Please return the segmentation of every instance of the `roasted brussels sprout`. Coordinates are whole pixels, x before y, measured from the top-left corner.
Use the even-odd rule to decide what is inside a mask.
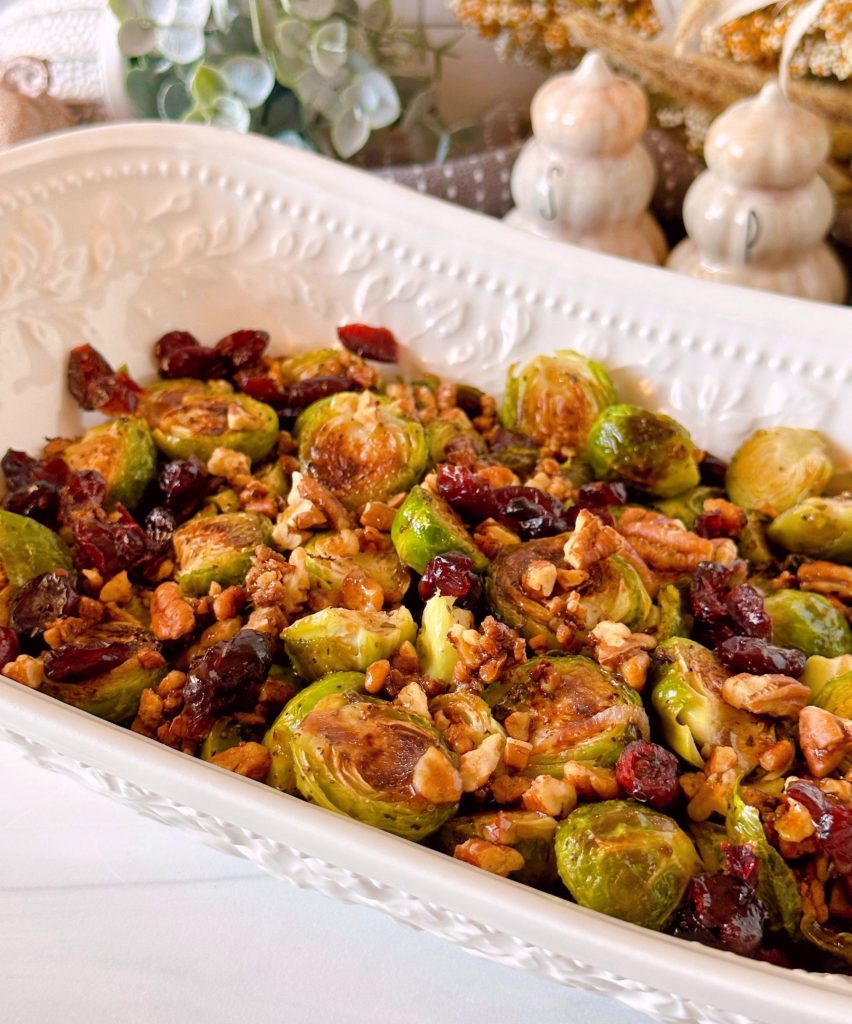
[[[390,545],[384,550],[369,549],[352,554],[340,554],[340,536],[334,533],[316,534],[304,547],[306,570],[310,578],[312,589],[325,594],[329,604],[337,604],[344,578],[352,572],[360,570],[383,587],[386,603],[395,604],[402,600],[410,584],[410,574],[400,560],[394,548]]]
[[[290,742],[298,791],[309,801],[417,842],[435,831],[456,813],[462,788],[454,757],[430,721],[389,703],[348,690],[342,693],[324,693],[304,714],[292,730]],[[296,697],[303,709],[312,702],[311,686]],[[313,685],[323,687],[324,679]]]
[[[192,378],[181,378],[177,379],[160,380],[145,388],[139,397],[137,413],[144,418],[152,429],[156,427],[163,415],[181,405],[185,400],[201,397],[219,397],[225,400],[233,394],[233,388],[229,382],[220,380],[206,382]]]
[[[8,581],[0,590],[1,595],[7,585],[10,591],[6,597],[10,597],[22,586],[41,573],[63,570],[72,571],[73,565],[70,552],[59,536],[47,527],[31,518],[0,509],[0,577]]]
[[[175,531],[173,540],[178,564],[176,579],[183,593],[193,595],[207,595],[211,583],[217,582],[224,586],[243,584],[251,562],[251,557],[257,546],[269,542],[272,530],[271,522],[262,515],[245,512],[234,512],[226,514],[194,517]]]
[[[766,530],[771,540],[787,551],[845,564],[852,564],[852,496],[839,496],[826,498],[812,497],[785,510],[772,521]]]
[[[146,487],[156,474],[156,450],[149,427],[143,418],[121,417],[91,428],[83,437],[66,448],[62,457],[72,470],[97,470],[106,482],[106,504],[109,509],[118,502],[132,509],[139,501]]]
[[[734,747],[745,767],[754,767],[762,750],[774,740],[774,726],[747,712],[730,707],[721,697],[722,686],[730,674],[712,652],[692,640],[675,637],[658,645],[655,651],[656,666],[651,701],[658,715],[668,748],[695,767],[703,767],[705,754],[713,747],[721,745]]]
[[[852,719],[852,670],[825,682],[816,695],[812,697],[810,703],[844,719]]]
[[[435,725],[455,752],[461,754],[478,747],[489,736],[495,734],[505,735],[503,728],[492,715],[492,710],[488,703],[480,697],[467,690],[456,690],[436,696],[430,701],[429,708]]]
[[[426,440],[422,425],[394,413],[391,401],[368,393],[343,392],[315,402],[299,415],[295,427],[302,469],[332,491],[348,509],[357,509],[370,500],[384,500],[412,486],[420,478],[427,464]]]
[[[612,800],[600,803],[580,805],[559,825],[556,835],[556,854],[558,870],[563,882],[579,905],[659,931],[680,905],[690,881],[700,869],[700,862],[690,837],[668,816],[627,800]]]
[[[295,772],[291,742],[293,732],[307,713],[314,707],[319,700],[328,695],[349,692],[363,692],[365,675],[357,672],[339,672],[326,675],[294,696],[280,713],[264,736],[263,743],[270,752],[271,761],[266,783],[276,789],[293,794],[297,792]]]
[[[534,657],[512,669],[498,682],[485,689],[483,697],[500,723],[515,710],[531,715],[529,741],[533,748],[523,774],[530,777],[545,773],[561,778],[565,762],[573,760],[590,761],[605,767],[614,765],[625,746],[635,739],[649,739],[648,720],[639,695],[588,658],[581,656]]]
[[[817,655],[808,658],[801,680],[811,690],[811,703],[815,701],[824,686],[836,678],[852,672],[852,653],[832,658],[828,658]]]
[[[115,722],[123,722],[136,714],[143,689],[156,688],[168,669],[162,657],[152,657],[159,654],[159,644],[147,629],[125,622],[104,622],[45,655],[45,676],[41,691],[99,717]],[[98,666],[107,666],[111,663],[113,667],[98,672]],[[85,675],[90,668],[99,674]],[[153,667],[144,667],[153,661]]]
[[[523,586],[524,574],[531,563],[540,560],[551,562],[558,568],[570,568],[564,558],[564,547],[568,534],[530,541],[501,550],[491,564],[486,581],[486,596],[494,614],[529,639],[543,634],[551,646],[558,647],[555,632],[557,623],[549,609],[550,597],[532,597]],[[612,555],[594,564],[589,570],[589,578],[579,591],[587,631],[604,619],[625,623],[633,630],[640,630],[649,623],[653,609],[650,596],[633,566],[618,555]]]
[[[425,435],[428,454],[428,462],[431,467],[445,461],[456,446],[465,445],[480,455],[486,454],[486,445],[482,437],[473,427],[466,415],[460,410],[456,410],[458,416],[452,419],[440,418],[432,420],[425,425]]]
[[[199,752],[199,757],[206,761],[210,761],[217,755],[243,742],[244,738],[239,724],[232,716],[226,716],[216,720],[209,734],[205,739]]]
[[[766,569],[772,565],[774,558],[767,539],[767,528],[769,520],[766,516],[753,510],[746,510],[746,523],[737,541],[737,545],[740,557],[745,559],[758,569]]]
[[[654,502],[654,507],[669,518],[680,520],[688,530],[692,531],[696,518],[704,512],[704,503],[707,499],[724,498],[724,492],[719,488],[703,485],[699,485],[683,493],[661,500]]]
[[[443,826],[436,838],[438,848],[451,856],[458,845],[472,838],[485,840],[513,847],[524,857],[524,867],[508,876],[520,882],[539,888],[550,887],[557,879],[556,858],[554,840],[557,828],[557,820],[537,811],[488,811],[453,819]]]
[[[153,428],[153,438],[158,448],[171,458],[182,459],[194,454],[206,463],[216,448],[223,447],[244,453],[253,461],[260,460],[269,453],[278,438],[279,428],[277,413],[269,406],[241,393],[203,393],[189,392],[180,403],[161,414]]]
[[[651,494],[664,498],[672,497],[696,486],[700,478],[695,447],[687,430],[669,416],[654,413],[634,405],[621,404],[611,406],[603,411],[592,426],[586,448],[586,457],[597,478],[604,480],[620,479],[636,485]]]
[[[408,609],[403,607],[391,612],[358,611],[341,608],[328,608],[297,620],[282,632],[285,650],[298,674],[304,679],[314,680],[328,673],[350,671],[365,671],[373,661],[391,657],[405,641],[413,643],[416,637],[417,627]]]
[[[522,432],[539,444],[568,455],[584,448],[592,423],[601,411],[616,401],[616,394],[610,377],[603,366],[572,350],[560,350],[550,356],[538,356],[518,372],[515,365],[509,368],[504,398],[500,413],[501,421],[506,428]]]
[[[451,550],[460,551],[472,558],[474,570],[481,573],[488,565],[488,560],[476,546],[462,522],[446,501],[422,486],[414,486],[395,515],[391,534],[394,545],[401,560],[422,575],[429,561],[437,555]]]
[[[420,666],[420,670],[423,675],[447,683],[452,682],[454,669],[458,659],[458,653],[447,637],[449,632],[455,624],[466,628],[473,627],[473,615],[470,611],[455,607],[454,598],[435,594],[425,604],[417,637],[416,645]]]
[[[284,383],[292,384],[318,377],[335,377],[352,376],[354,370],[367,386],[376,380],[376,374],[362,358],[346,350],[328,347],[284,357],[276,361],[275,365]]]
[[[673,637],[683,637],[688,635],[689,631],[683,608],[683,602],[680,591],[672,583],[660,588],[656,600],[658,615],[654,629],[658,643]]]
[[[492,458],[524,479],[532,474],[542,455],[540,447],[527,435],[504,429],[498,430],[489,444],[489,453]],[[566,474],[571,467],[566,464],[561,468]],[[587,480],[581,479],[575,486],[579,486]]]
[[[772,621],[772,642],[780,647],[797,648],[808,655],[820,655],[831,658],[844,654],[852,653],[852,632],[844,616],[826,597],[812,592],[783,589],[771,593],[764,598],[764,607]]]
[[[832,466],[824,440],[818,432],[800,428],[774,427],[756,431],[734,453],[726,473],[726,484],[731,500],[745,508],[762,510],[775,515],[812,496],[820,495],[832,474]]]

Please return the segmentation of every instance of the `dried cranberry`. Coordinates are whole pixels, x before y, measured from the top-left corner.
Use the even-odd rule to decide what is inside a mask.
[[[154,357],[159,363],[181,350],[200,347],[200,342],[189,332],[176,330],[163,335],[154,345]]]
[[[494,490],[481,480],[471,468],[461,465],[442,463],[436,469],[436,485],[438,493],[445,500],[461,515],[474,521],[479,522],[498,513],[497,506],[494,499]]]
[[[457,385],[456,394],[456,405],[471,417],[476,417],[482,414],[483,408],[483,398],[487,397],[483,391],[469,384],[461,383]]]
[[[786,789],[787,795],[805,807],[811,816],[816,827],[816,837],[822,851],[832,859],[838,875],[842,878],[848,894],[852,899],[852,806],[843,803],[835,797],[825,793],[813,781],[798,779],[789,784]]]
[[[761,950],[767,918],[766,910],[756,895],[756,880],[746,881],[728,874],[704,874],[695,877],[689,885],[686,904],[675,921],[674,934],[746,956],[755,957]]]
[[[158,363],[160,375],[167,379],[190,377],[204,380],[225,376],[228,366],[228,360],[214,349],[201,345],[193,335],[184,331],[173,331],[163,336],[155,343],[154,354]]]
[[[74,683],[107,673],[127,661],[132,653],[130,646],[124,643],[96,642],[88,645],[67,644],[47,653],[44,659],[44,670],[50,680],[60,683]]]
[[[735,844],[724,842],[721,845],[724,856],[726,872],[730,875],[741,880],[756,889],[759,874],[760,862],[754,848],[751,844]]]
[[[477,604],[482,594],[482,585],[479,577],[473,570],[473,560],[461,551],[448,551],[432,558],[427,565],[418,586],[418,594],[424,601],[436,594],[458,598],[457,604],[462,607],[472,607]]]
[[[496,517],[519,533],[523,538],[537,538],[549,536],[568,530],[568,522],[562,502],[553,496],[537,488],[524,486],[506,486],[495,490],[492,497],[496,510]]]
[[[19,654],[20,648],[16,632],[12,628],[6,627],[0,627],[0,669],[7,663],[15,660]]]
[[[693,527],[693,532],[702,538],[711,539],[721,538],[730,536],[730,527],[723,514],[717,511],[700,513],[696,518]]]
[[[63,524],[69,526],[76,516],[89,513],[95,509],[102,507],[106,492],[106,485],[103,477],[97,470],[84,470],[71,473],[66,484],[60,491],[59,521]]]
[[[158,485],[164,496],[164,506],[180,520],[187,518],[195,511],[207,495],[209,482],[209,475],[205,464],[194,454],[187,459],[168,462],[161,469],[158,476]]]
[[[46,525],[54,527],[59,506],[59,493],[69,477],[68,465],[60,458],[37,460],[23,452],[8,449],[0,464],[7,481],[7,493],[4,500],[4,506],[7,510],[36,519]]]
[[[238,370],[256,365],[259,361],[269,343],[270,336],[266,331],[250,329],[242,329],[234,332],[224,337],[216,344],[215,349],[229,364],[233,372]]]
[[[79,597],[68,574],[63,572],[49,572],[37,576],[22,586],[16,593],[12,600],[10,610],[10,626],[20,634],[32,637],[44,629],[51,621],[76,614],[79,603]]]
[[[242,629],[229,641],[220,641],[191,663],[183,690],[184,707],[181,713],[187,738],[202,739],[209,731],[218,715],[234,707],[241,697],[251,698],[253,688],[259,687],[265,679],[271,660],[270,642],[262,633],[249,629]]]
[[[754,675],[781,674],[795,678],[799,678],[805,670],[806,658],[802,651],[774,646],[761,639],[736,635],[725,640],[716,646],[715,653],[720,660],[732,674],[744,672]]]
[[[399,345],[393,333],[386,328],[369,326],[364,324],[349,324],[338,327],[337,332],[339,340],[350,351],[364,358],[386,363],[397,363],[399,358]]]
[[[742,565],[727,566],[711,562],[701,562],[697,569],[690,587],[690,607],[695,619],[696,638],[713,646],[733,636],[749,636],[769,640],[772,632],[771,620],[765,610],[761,594],[748,584],[731,585]]]
[[[615,770],[617,781],[626,794],[635,800],[659,808],[667,807],[676,799],[679,793],[677,758],[672,753],[655,743],[640,740],[629,743],[618,758]]]
[[[728,602],[729,610],[736,634],[768,640],[772,637],[772,622],[764,607],[763,598],[755,588],[748,584],[740,584],[731,591]]]
[[[712,454],[706,453],[699,465],[699,469],[701,478],[701,483],[708,486],[712,486],[724,488],[726,483],[727,463]]]
[[[579,488],[577,502],[583,508],[597,513],[612,506],[624,506],[627,502],[628,497],[626,485],[621,481],[603,482],[599,481],[585,484]]]
[[[170,510],[161,507],[156,507],[148,513],[145,522],[145,531],[148,547],[148,559],[152,561],[159,561],[170,554],[172,547],[172,540],[176,525],[175,517]]]
[[[239,375],[237,379],[240,386],[247,395],[274,407],[282,419],[295,419],[304,408],[318,400],[340,392],[363,390],[363,386],[342,375],[317,376],[281,387],[268,377],[256,377]]]
[[[95,394],[94,398],[97,403],[96,407],[99,411],[111,416],[127,414],[132,414],[136,411],[138,404],[138,397],[143,389],[123,370],[119,370],[112,377],[105,380]]]
[[[134,412],[138,403],[138,395],[142,390],[123,369],[115,372],[103,356],[90,345],[85,344],[71,350],[67,375],[69,391],[83,410],[99,410],[111,415],[117,415]]]
[[[143,562],[148,554],[148,540],[146,534],[120,502],[116,507],[117,518],[113,520],[94,515],[76,518],[72,525],[72,531],[76,547],[76,560],[82,566],[94,567],[106,577],[110,577],[123,570],[129,570]]]

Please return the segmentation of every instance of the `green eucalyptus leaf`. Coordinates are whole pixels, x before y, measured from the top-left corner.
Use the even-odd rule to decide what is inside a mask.
[[[240,132],[248,132],[250,125],[250,114],[248,108],[239,98],[232,96],[220,96],[214,102],[211,109],[211,123],[217,126]]]
[[[325,77],[332,77],[342,68],[346,61],[347,51],[347,26],[341,19],[331,19],[320,26],[313,35],[310,45],[311,62],[316,70]]]
[[[305,23],[293,18],[286,18],[279,21],[275,27],[274,34],[275,47],[272,54],[273,63],[278,81],[285,86],[293,86],[309,64],[308,50],[311,31]]]
[[[190,64],[204,56],[205,46],[205,41],[203,29],[191,26],[176,25],[170,28],[158,30],[157,39],[157,47],[162,55],[177,64]]]
[[[319,21],[328,18],[334,10],[335,4],[334,0],[283,0],[283,6],[287,12],[298,18],[313,21]]]
[[[211,0],[177,0],[177,7],[173,24],[203,29],[209,20],[211,11]]]
[[[146,55],[154,49],[158,41],[158,29],[147,21],[137,20],[130,20],[124,22],[120,27],[118,33],[118,44],[121,51],[126,57],[138,57]]]
[[[183,123],[210,125],[211,121],[210,114],[205,110],[196,106],[187,111],[181,119]]]
[[[191,105],[191,99],[184,83],[178,79],[163,83],[156,96],[156,106],[159,117],[164,120],[181,120]]]
[[[205,64],[201,64],[197,68],[191,78],[189,84],[190,94],[195,103],[204,108],[211,107],[218,98],[228,94],[229,90],[226,78],[217,70]]]
[[[133,110],[139,118],[154,118],[158,116],[157,103],[157,93],[159,77],[148,69],[139,67],[130,69],[125,80],[125,89]]]
[[[142,0],[142,5],[144,12],[144,17],[152,22],[157,26],[166,27],[174,24],[176,17],[178,4],[178,0]]]
[[[307,67],[298,77],[295,90],[304,107],[321,114],[334,123],[346,108],[341,96],[341,87],[348,77],[345,68],[332,78],[325,77],[312,67]]]
[[[249,55],[239,55],[226,60],[220,69],[232,92],[250,109],[258,108],[267,99],[275,83],[274,73],[266,61],[260,57]]]
[[[331,140],[335,150],[342,158],[347,159],[362,149],[369,139],[370,129],[366,119],[353,109],[345,111],[339,119],[333,123],[331,131]]]
[[[373,70],[358,75],[346,90],[341,98],[344,105],[358,111],[359,116],[364,120],[368,128],[377,129],[389,126],[399,117],[401,107],[399,97],[391,80],[388,76],[377,70]]]

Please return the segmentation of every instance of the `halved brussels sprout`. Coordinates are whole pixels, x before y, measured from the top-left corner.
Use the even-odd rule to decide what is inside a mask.
[[[845,564],[852,564],[852,496],[839,496],[826,498],[812,497],[785,510],[772,521],[767,529],[768,537],[786,551]]]
[[[371,500],[384,500],[414,485],[426,469],[427,455],[425,435],[420,423],[403,417],[394,412],[390,400],[367,393],[342,392],[315,402],[300,414],[295,425],[302,470],[332,491],[347,508],[355,510]]]
[[[531,438],[514,431],[502,431],[491,441],[489,449],[490,457],[515,473],[523,480],[532,474],[541,458],[541,449]],[[575,473],[570,476],[576,487],[589,481],[583,478],[577,484],[574,479]],[[561,468],[568,478],[569,466],[565,463]]]
[[[429,702],[429,709],[435,725],[455,752],[461,754],[477,748],[488,736],[496,734],[505,735],[503,728],[492,715],[492,709],[484,699],[466,690],[456,690],[436,696]]]
[[[832,658],[828,658],[817,655],[807,658],[805,670],[801,678],[801,682],[808,686],[811,692],[811,702],[815,701],[824,686],[834,679],[852,672],[852,653]]]
[[[672,497],[696,486],[700,479],[695,445],[686,429],[668,415],[653,413],[636,405],[621,404],[611,406],[603,411],[592,426],[586,448],[586,456],[597,478],[604,480],[621,479],[642,488],[649,493],[664,498]]]
[[[339,535],[334,533],[316,534],[305,546],[305,567],[311,581],[312,590],[323,591],[331,605],[337,603],[343,582],[347,575],[356,570],[361,571],[383,587],[386,603],[395,604],[402,600],[410,584],[410,574],[401,562],[394,548],[390,545],[384,550],[371,549],[346,556],[335,553],[339,548]]]
[[[374,661],[389,658],[406,641],[413,643],[416,637],[417,627],[408,609],[402,607],[394,611],[386,612],[359,611],[340,608],[328,608],[299,619],[282,632],[285,650],[295,669],[303,679],[314,680],[328,673],[351,671],[365,671]]]
[[[226,716],[216,720],[209,734],[205,739],[199,752],[199,756],[202,760],[209,761],[219,754],[243,742],[244,738],[239,724],[232,716]]]
[[[764,607],[772,621],[772,642],[779,646],[798,649],[809,655],[820,655],[831,658],[852,652],[852,632],[843,614],[824,596],[811,592],[787,589],[782,589],[768,594],[764,599]]]
[[[522,432],[539,444],[566,454],[583,449],[593,422],[601,411],[616,401],[615,389],[608,373],[603,366],[572,350],[558,350],[552,355],[539,355],[518,372],[514,364],[508,371],[505,394],[500,412],[500,420],[506,428]]]
[[[56,653],[115,644],[127,645],[129,655],[127,660],[101,675],[79,681],[57,682],[50,678],[48,664],[41,690],[53,697],[102,718],[115,722],[122,722],[136,715],[142,691],[156,687],[169,669],[165,664],[145,669],[140,662],[140,655],[159,652],[159,644],[147,629],[125,622],[115,621],[98,624],[58,649]]]
[[[700,769],[713,746],[733,746],[744,765],[750,768],[756,765],[761,751],[775,739],[774,726],[747,712],[731,707],[721,697],[722,686],[730,674],[712,652],[692,640],[675,637],[658,645],[655,651],[656,664],[651,700],[660,720],[667,746],[680,757]]]
[[[363,692],[365,677],[363,673],[353,672],[339,672],[326,675],[294,696],[279,714],[264,736],[263,743],[271,753],[271,761],[266,783],[276,789],[293,794],[297,793],[295,770],[291,742],[293,732],[308,712],[325,696],[349,691]]]
[[[274,409],[241,393],[201,393],[189,392],[179,404],[162,413],[153,428],[153,437],[156,444],[165,454],[174,459],[185,459],[194,454],[206,463],[216,448],[223,447],[245,453],[253,462],[262,459],[270,452],[277,440],[279,432],[278,416]]]
[[[531,717],[529,741],[533,747],[523,775],[530,777],[545,773],[561,778],[566,761],[591,761],[605,768],[614,765],[625,746],[634,740],[649,738],[648,720],[639,695],[588,658],[581,656],[534,657],[506,673],[503,679],[488,687],[482,695],[500,723],[514,711],[527,712]]]
[[[700,862],[690,837],[669,817],[628,800],[612,800],[579,806],[559,825],[556,836],[556,856],[559,875],[579,905],[620,919],[659,931],[681,904],[690,881],[700,870]]]
[[[852,719],[852,670],[825,682],[816,695],[812,697],[810,703],[831,713],[841,718]]]
[[[159,380],[145,388],[139,397],[137,413],[144,418],[152,429],[157,426],[162,416],[192,397],[221,397],[233,395],[233,388],[229,382],[223,380],[203,381],[193,378],[181,378],[168,380]]]
[[[819,922],[809,914],[802,917],[801,932],[805,939],[824,951],[852,966],[852,931],[841,931]]]
[[[550,598],[530,596],[522,585],[525,572],[531,563],[540,560],[551,562],[558,568],[570,568],[564,557],[564,546],[569,533],[530,541],[501,550],[491,564],[485,586],[488,603],[495,615],[529,639],[542,634],[553,648],[559,647],[555,636],[558,623],[549,609]],[[588,580],[578,589],[585,618],[585,629],[590,630],[603,619],[626,623],[632,630],[641,630],[649,623],[653,612],[652,600],[634,567],[619,555],[612,555],[590,566]]]
[[[723,844],[729,842],[727,829],[724,825],[712,820],[707,820],[700,822],[694,822],[689,825],[689,833],[697,850],[705,870],[711,874],[717,874],[723,872],[725,865],[725,857]]]
[[[413,487],[396,514],[392,526],[391,536],[400,560],[422,575],[429,561],[437,555],[452,550],[460,551],[472,558],[474,570],[481,573],[488,567],[488,559],[476,546],[462,522],[446,501],[420,485]]]
[[[455,598],[434,594],[425,604],[417,637],[416,645],[420,666],[420,670],[423,675],[450,684],[453,679],[453,672],[458,659],[458,652],[448,639],[448,634],[454,625],[460,625],[467,629],[473,626],[473,613],[454,606]]]
[[[455,759],[430,721],[393,704],[348,690],[342,693],[324,693],[293,728],[290,742],[298,791],[307,799],[329,809],[418,842],[435,831],[456,813],[462,790]],[[298,696],[306,703],[311,699],[306,690]]]
[[[157,454],[150,430],[144,419],[133,417],[121,417],[91,428],[83,437],[66,448],[62,457],[72,470],[97,470],[106,482],[106,505],[111,508],[119,501],[128,508],[133,508],[141,498],[146,487],[156,474]]]
[[[337,377],[349,375],[354,368],[367,375],[366,382],[375,377],[375,373],[362,358],[347,350],[326,347],[284,357],[276,361],[278,371],[285,384],[296,383],[318,377]]]
[[[727,470],[726,485],[731,501],[748,509],[761,508],[772,514],[777,514],[806,499],[822,492],[832,473],[832,464],[823,438],[817,431],[788,427],[774,427],[756,431],[734,453]]]
[[[737,545],[740,558],[746,559],[750,564],[758,569],[765,569],[772,565],[774,557],[767,540],[767,528],[769,521],[767,517],[760,513],[753,510],[747,510],[745,526],[737,540]]]
[[[554,818],[539,812],[510,810],[506,811],[488,811],[453,819],[443,826],[436,838],[438,848],[452,856],[456,846],[472,838],[494,842],[515,848],[524,858],[524,867],[508,876],[518,881],[538,888],[549,887],[555,883],[558,877],[554,841],[558,823]]]
[[[683,600],[680,592],[674,584],[668,584],[660,589],[656,599],[658,614],[656,625],[653,627],[658,643],[676,636],[681,637],[688,636],[689,629],[683,608]]]
[[[428,460],[430,467],[446,461],[448,453],[452,452],[454,445],[464,440],[475,452],[481,455],[485,454],[487,447],[481,435],[474,429],[467,416],[460,410],[456,410],[457,416],[451,419],[439,418],[432,420],[425,425],[425,435],[428,454]]]
[[[68,548],[59,536],[46,526],[26,516],[0,509],[0,576],[6,579],[11,590],[10,596],[22,586],[42,573],[60,570],[73,571],[73,562]]]
[[[173,540],[178,564],[176,579],[183,593],[193,595],[205,595],[214,581],[225,587],[243,583],[251,563],[251,557],[258,545],[269,543],[273,527],[269,519],[256,513],[234,512],[220,515],[194,517],[175,531]]]
[[[683,493],[653,503],[653,507],[669,518],[680,520],[689,531],[693,530],[696,518],[704,512],[704,503],[707,499],[724,498],[724,491],[719,488],[703,485],[699,485]]]

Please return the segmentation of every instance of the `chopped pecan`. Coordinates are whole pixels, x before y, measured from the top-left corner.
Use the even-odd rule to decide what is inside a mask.
[[[529,712],[523,712],[517,711],[509,714],[503,724],[506,731],[510,737],[518,740],[527,741],[530,735],[531,715]]]
[[[368,576],[363,570],[355,569],[347,574],[343,580],[341,588],[341,599],[345,608],[356,610],[381,611],[386,597],[380,584]]]
[[[721,520],[721,524],[727,537],[736,538],[741,534],[747,523],[747,518],[745,510],[732,502],[719,498],[707,498],[703,504],[704,513],[715,513]]]
[[[524,866],[525,861],[521,853],[512,847],[476,838],[471,838],[456,846],[453,854],[455,858],[502,877],[507,877],[510,873],[521,870]]]
[[[162,697],[152,689],[147,689],[142,692],[136,716],[130,730],[152,738],[156,736],[158,730],[163,723],[164,701]]]
[[[309,501],[322,515],[332,530],[339,531],[345,528],[352,528],[354,524],[350,514],[332,492],[310,476],[300,474],[297,482],[294,475],[294,485],[302,499]]]
[[[210,759],[212,763],[240,775],[259,781],[265,780],[271,764],[271,753],[265,746],[256,742],[244,742],[221,752],[215,755]]]
[[[226,447],[216,447],[207,462],[207,469],[211,475],[223,478],[231,485],[235,487],[243,487],[249,481],[251,465],[248,455]]]
[[[767,773],[765,779],[779,777],[787,772],[795,759],[795,746],[789,739],[782,739],[760,752],[759,764]]]
[[[521,581],[521,587],[528,595],[535,598],[548,597],[552,594],[557,581],[557,570],[554,563],[541,559],[531,561],[523,573]]]
[[[494,733],[484,738],[477,748],[461,755],[460,766],[463,792],[473,792],[483,787],[496,769],[500,761],[505,740],[502,734]]]
[[[722,687],[721,696],[730,706],[743,710],[776,718],[787,718],[796,719],[811,697],[809,687],[788,676],[780,674],[753,675],[746,673],[740,673],[726,679]]]
[[[563,773],[564,779],[572,784],[578,795],[588,800],[599,799],[604,800],[616,798],[620,792],[614,769],[598,767],[590,763],[577,761],[568,761],[564,766]]]
[[[192,605],[183,598],[177,583],[170,581],[159,585],[152,596],[150,608],[152,633],[160,640],[173,640],[178,639],[192,632],[196,624],[195,615]]]
[[[798,844],[814,835],[815,827],[811,814],[803,805],[790,797],[785,797],[785,804],[776,814],[773,822],[775,830],[779,838],[788,843]]]
[[[548,775],[539,775],[534,778],[522,797],[522,804],[526,810],[540,812],[555,818],[561,818],[566,816],[576,807],[578,794],[576,788],[570,780],[558,779]]]
[[[530,780],[526,778],[502,773],[498,771],[492,780],[490,785],[491,795],[497,804],[511,804],[521,799],[523,795],[530,786]]]
[[[840,599],[841,601],[852,602],[852,566],[843,566],[824,561],[815,561],[800,565],[797,571],[797,578],[801,590],[811,591]]]
[[[523,771],[526,767],[533,748],[531,743],[511,737],[506,742],[503,753],[503,762],[508,769],[518,771]]]
[[[413,713],[429,719],[431,716],[429,711],[427,695],[417,681],[413,681],[402,688],[394,699],[394,703]]]
[[[852,720],[845,719],[817,707],[809,706],[802,709],[799,718],[799,744],[811,774],[818,779],[828,775],[837,768],[848,754],[852,753]]]
[[[123,570],[108,581],[102,586],[99,595],[100,602],[114,602],[119,604],[123,604],[129,602],[133,595],[133,590],[126,570]]]
[[[644,687],[650,663],[650,658],[647,652],[654,649],[657,641],[646,633],[632,633],[624,623],[618,623],[608,620],[602,620],[590,631],[587,642],[594,647],[595,658],[602,667],[619,674],[626,684],[638,691]]]
[[[382,659],[372,663],[366,670],[365,687],[366,692],[372,694],[379,693],[383,688],[391,670],[390,660]]]
[[[614,528],[604,523],[598,516],[583,508],[577,516],[574,530],[569,536],[564,546],[564,558],[575,569],[587,569],[597,562],[617,552],[621,546],[621,539]]]
[[[41,660],[21,653],[16,659],[0,667],[0,674],[33,689],[39,689],[44,681],[44,667]]]
[[[488,615],[483,621],[479,630],[466,629],[459,625],[453,626],[448,633],[448,639],[458,652],[459,657],[454,670],[454,679],[460,687],[473,690],[477,692],[496,680],[504,670],[525,660],[526,646],[524,639],[507,626]]]
[[[248,600],[248,595],[244,588],[239,586],[230,586],[219,593],[213,600],[213,612],[217,622],[236,616]]]
[[[660,513],[645,508],[627,507],[618,521],[618,529],[645,563],[652,569],[663,572],[694,572],[701,561],[714,561],[716,548],[713,542],[687,530],[680,521],[668,518]]]
[[[499,551],[506,547],[521,543],[520,536],[491,518],[487,518],[475,528],[472,536],[475,544],[489,559],[493,559]]]
[[[397,511],[386,503],[379,501],[370,501],[365,506],[360,516],[360,522],[362,526],[368,526],[384,533],[389,533]]]
[[[563,475],[559,463],[551,457],[546,457],[537,464],[533,475],[525,481],[525,485],[534,487],[559,499],[564,502],[572,501],[576,495],[576,489],[569,479]]]
[[[724,816],[727,812],[737,782],[739,761],[735,749],[718,745],[712,752],[702,772],[680,777],[681,786],[688,797],[687,813],[693,821],[704,821],[714,812]]]
[[[430,746],[415,765],[412,777],[412,786],[416,792],[432,803],[437,804],[454,802],[460,799],[462,792],[462,781],[459,772],[443,752],[436,747]]]
[[[818,854],[809,860],[799,881],[799,887],[803,913],[814,918],[821,923],[827,921],[829,914],[825,892],[825,886],[828,875],[829,862],[826,854]]]
[[[305,566],[305,552],[299,549],[292,552],[289,560],[265,545],[260,545],[253,554],[250,568],[246,577],[245,588],[252,603],[257,607],[275,606],[284,611],[288,616],[296,613],[306,604],[310,583]]]

